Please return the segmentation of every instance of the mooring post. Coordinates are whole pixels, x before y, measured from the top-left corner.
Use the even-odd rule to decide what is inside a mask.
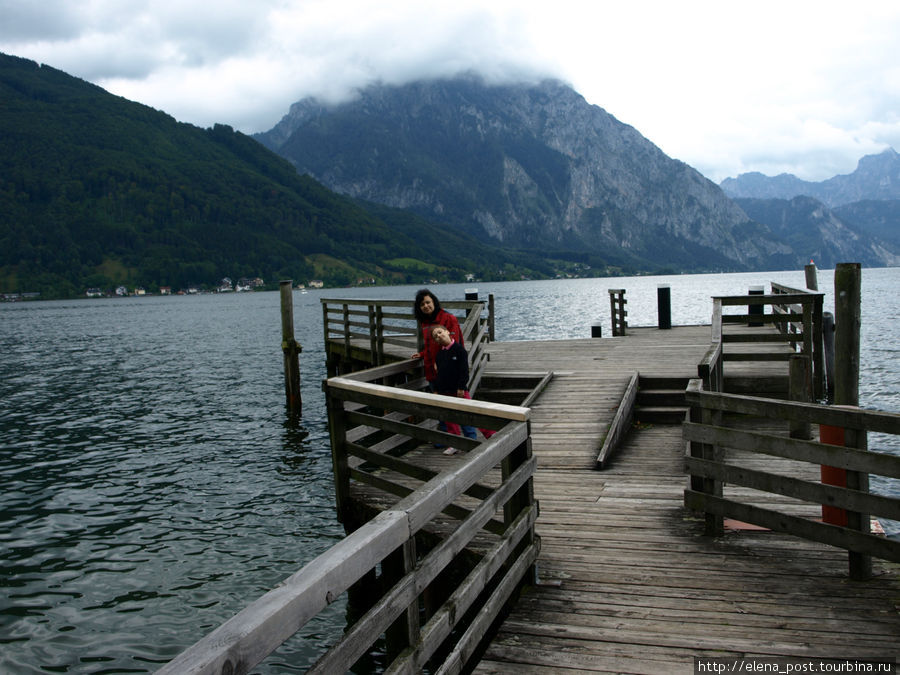
[[[857,406],[859,401],[859,378],[861,303],[861,267],[859,263],[840,263],[835,267],[834,279],[835,289],[834,293],[835,303],[835,404]]]
[[[291,414],[300,415],[302,410],[302,401],[300,387],[299,355],[301,347],[294,337],[294,330],[292,296],[292,280],[285,280],[280,282],[281,313],[282,327],[282,347],[283,353],[286,401]]]
[[[834,281],[835,315],[835,386],[834,401],[835,405],[855,407],[859,405],[860,331],[861,319],[861,265],[857,263],[840,263],[835,266]],[[866,578],[871,576],[872,571],[871,556],[850,551],[849,556],[849,571],[852,578]],[[862,492],[869,492],[869,477],[867,473],[847,470],[845,482],[847,488]],[[847,512],[847,527],[866,533],[870,530],[869,513]],[[844,445],[863,450],[868,446],[864,431],[844,428]]]
[[[671,293],[670,286],[666,284],[660,284],[657,291],[658,299],[658,329],[671,329]]]
[[[807,289],[816,291],[818,290],[817,275],[817,269],[812,259],[810,263],[806,265],[804,269]]]

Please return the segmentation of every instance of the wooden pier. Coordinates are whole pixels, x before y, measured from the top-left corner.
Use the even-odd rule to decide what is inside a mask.
[[[900,543],[869,533],[870,513],[900,520],[900,499],[868,494],[868,474],[900,478],[900,458],[867,451],[866,431],[900,434],[900,414],[842,410],[808,402],[822,393],[821,295],[774,287],[768,296],[714,298],[711,325],[634,329],[620,316],[615,338],[491,343],[484,303],[443,303],[458,311],[472,361],[473,401],[424,394],[421,363],[408,359],[418,335],[401,303],[358,300],[323,300],[329,378],[326,382],[338,512],[350,535],[185,653],[160,672],[246,672],[345,590],[362,601],[359,619],[312,671],[341,673],[382,639],[386,672],[541,672],[694,673],[696,658],[774,658],[804,661],[900,658]],[[468,440],[438,430],[439,419],[498,431],[491,439]],[[818,423],[845,427],[847,448],[817,443]],[[820,464],[846,469],[846,487],[820,484]],[[823,504],[844,508],[846,524],[821,523]],[[451,444],[468,452],[448,457],[436,445]],[[770,312],[759,316],[747,307],[767,306]]]
[[[554,370],[554,379],[532,406],[532,447],[538,463],[533,488],[541,509],[535,532],[541,537],[537,585],[524,592],[475,667],[475,673],[601,672],[694,673],[694,657],[898,658],[900,652],[900,586],[895,563],[879,562],[872,580],[848,580],[846,553],[836,548],[726,521],[724,537],[705,537],[703,517],[685,508],[685,445],[680,424],[637,424],[603,472],[594,470],[596,453],[632,369],[668,376],[696,377],[696,366],[708,347],[709,326],[631,330],[625,339],[491,344],[491,369],[515,368],[525,361]],[[741,365],[745,378],[760,367]]]

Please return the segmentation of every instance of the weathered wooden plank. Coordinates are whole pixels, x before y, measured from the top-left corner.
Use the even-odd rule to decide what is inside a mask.
[[[699,442],[719,445],[740,450],[746,450],[784,458],[896,478],[900,478],[900,457],[798,439],[774,437],[766,434],[720,427],[685,423],[683,429],[685,439]]]
[[[388,554],[411,536],[407,516],[401,512],[384,512],[318,557],[314,561],[251,604],[159,670],[162,675],[185,675],[205,673],[246,672],[264,658]]]
[[[889,540],[873,535],[834,525],[815,522],[783,513],[697,492],[685,490],[685,505],[690,508],[733,518],[777,531],[800,536],[806,539],[819,542],[878,557],[900,563],[900,542]]]
[[[632,423],[634,416],[634,407],[638,390],[639,375],[636,371],[630,379],[622,396],[621,401],[611,422],[596,460],[597,468],[602,470],[608,462],[612,453],[621,443]],[[536,428],[534,422],[532,428]]]
[[[689,473],[717,479],[730,483],[820,504],[825,504],[858,512],[881,516],[895,520],[900,520],[900,501],[890,498],[850,489],[801,480],[796,478],[755,470],[740,466],[728,466],[697,458],[685,457],[685,466]]]
[[[436,397],[432,394],[402,390],[392,387],[368,383],[356,382],[347,378],[337,377],[328,379],[328,387],[350,393],[365,394],[389,398],[393,401],[411,403],[431,408],[461,411],[483,416],[494,416],[509,420],[526,421],[529,417],[529,409],[502,404],[481,402],[474,403],[466,399],[451,397]]]

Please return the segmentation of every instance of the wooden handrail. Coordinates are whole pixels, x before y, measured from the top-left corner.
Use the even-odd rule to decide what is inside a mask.
[[[812,377],[812,390],[809,397],[818,400],[823,400],[825,389],[822,313],[823,294],[792,288],[772,282],[771,294],[713,296],[713,312],[711,321],[712,345],[736,344],[742,342],[756,344],[790,344],[792,350],[810,358]],[[758,351],[743,353],[723,349],[718,357],[723,361],[730,360],[755,361],[788,360],[791,354],[782,352]],[[754,332],[735,335],[724,334],[725,325],[738,324],[772,325],[778,328],[779,333]],[[772,305],[772,314],[724,314],[723,307],[758,307]],[[709,387],[708,375],[709,370],[697,370],[700,376]]]
[[[365,341],[372,356],[372,365],[380,365],[386,363],[386,345],[407,347],[413,351],[422,351],[422,335],[410,302],[405,300],[322,298],[324,335],[326,344],[331,340],[343,340],[345,353],[349,353],[352,340]],[[485,347],[490,340],[493,322],[493,304],[491,295],[487,303],[483,300],[443,301],[442,305],[445,310],[464,310],[464,314],[456,314],[469,356],[470,376],[469,389],[475,391],[480,380],[488,357]],[[486,308],[489,316],[483,316]]]
[[[476,444],[452,468],[440,473],[419,471],[424,483],[402,498],[182,653],[158,672],[165,674],[246,673],[331,603],[377,568],[387,569],[389,559],[402,549],[406,568],[368,612],[319,661],[311,672],[345,672],[396,621],[409,620],[407,649],[398,651],[392,668],[417,672],[454,631],[458,635],[449,659],[463,664],[534,564],[540,546],[533,529],[538,510],[530,483],[537,463],[530,451],[529,409],[433,395],[361,381],[366,378],[377,380],[402,371],[401,364],[391,364],[345,378],[333,378],[324,382],[331,422],[333,452],[344,457],[336,462],[336,474],[348,480],[347,453],[366,436],[357,435],[355,444],[346,440],[355,419],[422,441],[439,432],[407,421],[407,415],[391,416],[390,409],[447,419],[460,415],[490,422],[500,430],[489,439]],[[420,594],[446,569],[461,570],[457,557],[483,529],[496,533],[498,538],[443,605],[433,609],[424,626],[418,627]],[[416,560],[415,536],[445,512],[463,521],[439,544]],[[479,486],[488,472],[500,463],[504,468],[499,487]],[[383,415],[354,413],[358,401],[365,401],[384,411]],[[475,508],[463,508],[454,504],[464,493],[481,501]],[[461,631],[455,630],[474,606],[476,619]],[[501,509],[504,513],[503,524],[494,518]],[[378,461],[377,453],[369,453],[368,459]],[[494,588],[485,600],[483,590]]]
[[[846,549],[849,553],[851,575],[864,577],[870,569],[869,558],[875,556],[900,563],[900,542],[869,534],[870,514],[900,520],[900,497],[868,494],[869,474],[900,479],[900,457],[867,450],[867,433],[900,434],[900,414],[705,391],[700,379],[690,381],[685,395],[691,408],[690,421],[683,426],[683,438],[690,443],[690,456],[684,460],[691,487],[685,491],[685,506],[706,513],[708,534],[719,534],[725,517]],[[848,526],[841,526],[757,506],[723,492],[726,486],[737,486],[784,496],[792,499],[844,509],[848,514]],[[745,461],[733,463],[732,455],[737,452],[840,468],[847,470],[847,487],[823,484],[770,470],[748,469]],[[741,416],[827,425],[844,429],[847,447],[787,437],[782,433],[753,431],[737,423]]]

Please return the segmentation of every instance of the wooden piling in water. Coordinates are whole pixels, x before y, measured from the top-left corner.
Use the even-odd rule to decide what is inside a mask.
[[[857,263],[838,263],[835,268],[834,279],[835,314],[835,383],[834,404],[855,407],[859,404],[860,333],[861,317],[861,265]],[[849,573],[852,578],[863,579],[870,577],[872,573],[871,556],[851,552],[849,559]],[[846,487],[862,492],[869,492],[869,474],[856,471],[848,471],[846,477]],[[866,433],[845,428],[844,446],[862,449],[867,447]],[[847,514],[849,528],[869,532],[869,515],[852,511]]]
[[[835,404],[857,406],[859,402],[859,377],[861,306],[861,267],[859,263],[840,263],[836,266],[834,275],[835,321]]]
[[[282,346],[284,361],[284,369],[286,402],[291,414],[298,415],[302,413],[302,400],[300,386],[299,354],[301,350],[301,345],[295,341],[294,332],[292,296],[292,280],[280,281],[281,316],[282,326]]]

